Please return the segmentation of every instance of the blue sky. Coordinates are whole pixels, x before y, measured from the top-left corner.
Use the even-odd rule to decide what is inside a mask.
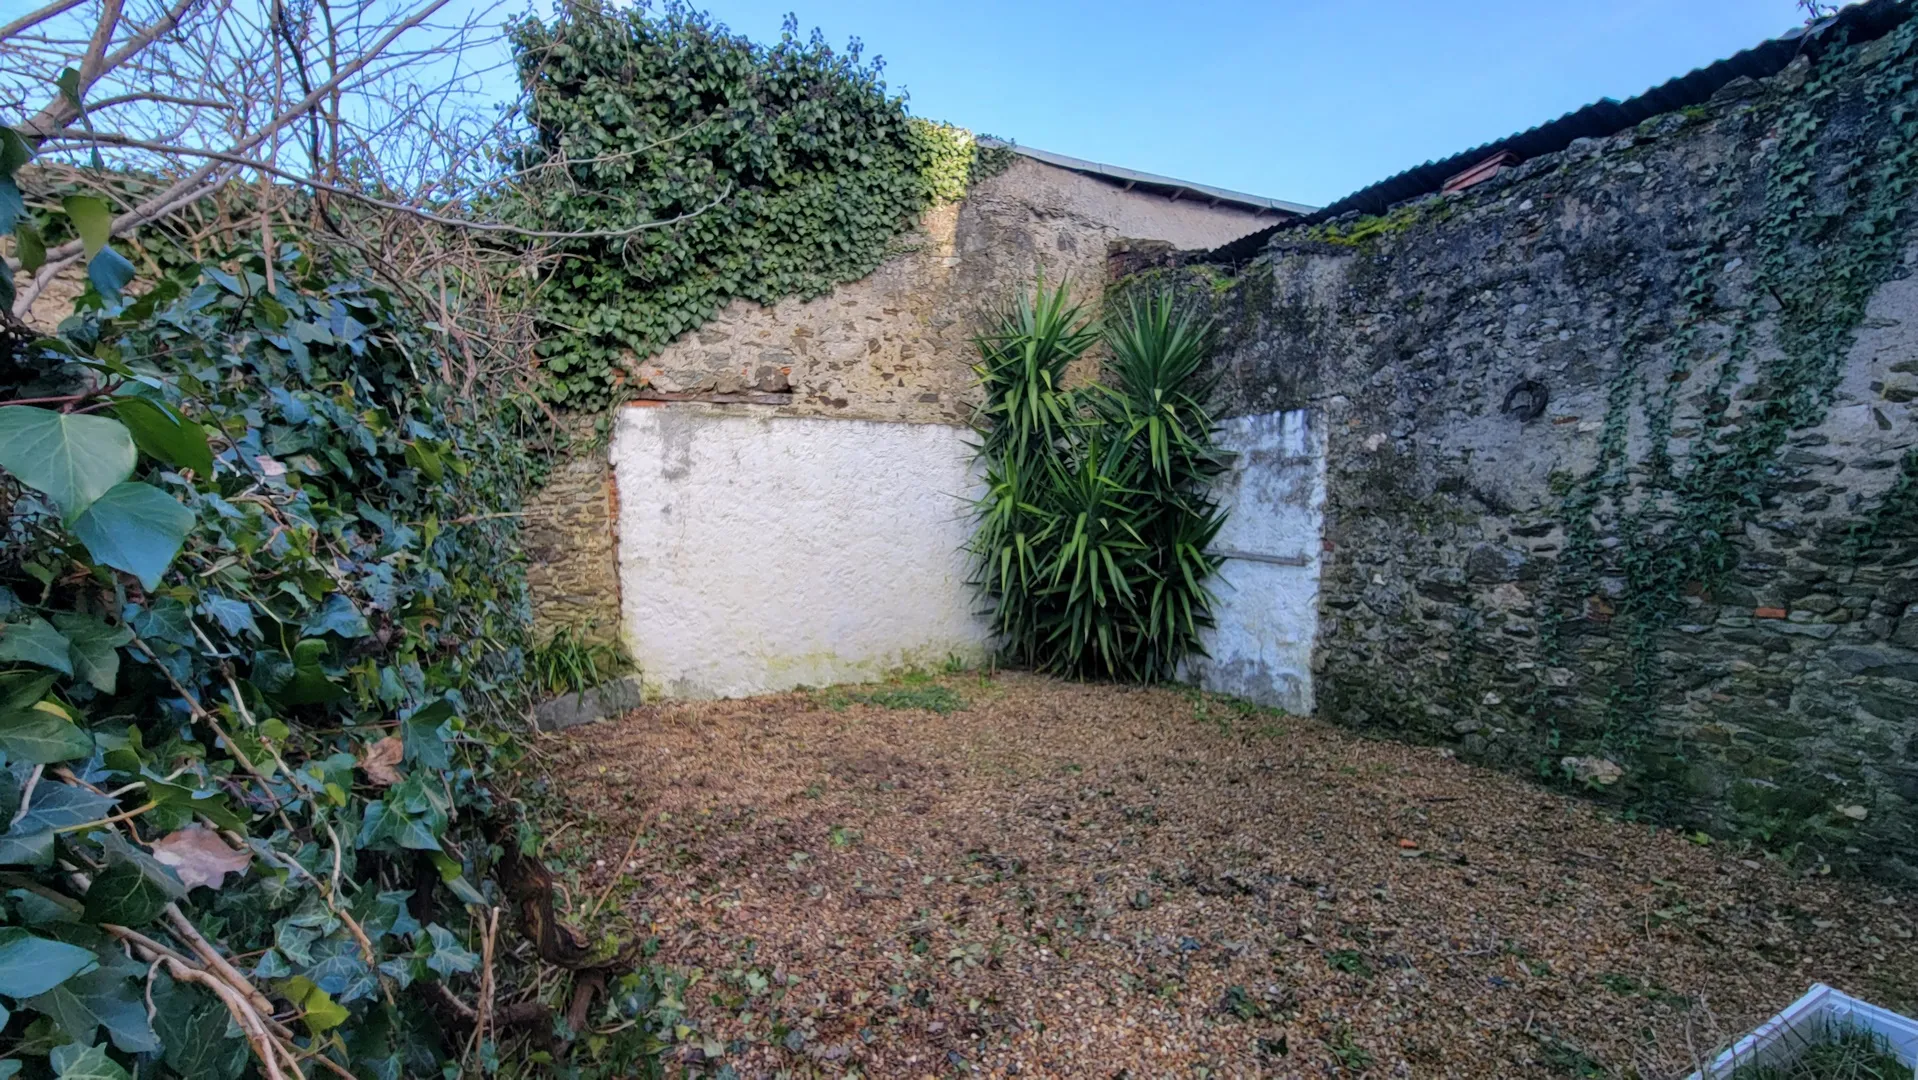
[[[786,11],[795,11],[803,28],[820,27],[836,46],[855,34],[887,61],[888,84],[910,92],[913,112],[1060,153],[1317,206],[1395,172],[1512,133],[1606,96],[1623,98],[1787,30],[1804,18],[1791,0],[1481,0],[1473,4],[1429,0],[957,0],[710,0],[696,4],[755,40],[772,40]]]

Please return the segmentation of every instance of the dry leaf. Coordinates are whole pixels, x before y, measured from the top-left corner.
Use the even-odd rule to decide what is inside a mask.
[[[866,1076],[921,1076],[963,1041],[982,1075],[1175,1076],[1205,1059],[1219,1076],[1321,1075],[1332,1051],[1285,1017],[1336,1009],[1354,1021],[1334,1042],[1357,1074],[1355,1047],[1414,1076],[1512,1077],[1536,1073],[1544,1026],[1580,1035],[1546,1048],[1593,1074],[1615,1061],[1644,1075],[1688,1075],[1696,1065],[1686,1040],[1715,1042],[1778,1010],[1804,988],[1753,974],[1754,956],[1816,956],[1817,977],[1867,986],[1891,972],[1918,972],[1912,896],[1794,872],[1769,859],[1747,868],[1720,854],[1515,776],[1299,716],[1257,733],[1204,718],[1180,691],[1062,682],[1005,672],[940,681],[968,701],[954,713],[822,704],[833,691],[670,704],[556,735],[546,767],[571,819],[622,823],[570,841],[589,853],[573,910],[621,911],[670,943],[675,967],[729,971],[754,954],[745,992],[804,972],[806,992],[870,1016],[891,985],[912,985],[919,1018],[852,1045]],[[776,1039],[749,1039],[728,1061],[740,1075],[773,1076],[794,1054]],[[743,1033],[737,1007],[694,993],[682,1022],[703,1032]],[[1848,932],[1754,913],[1813,910]],[[857,849],[832,851],[833,828],[864,834]],[[841,1046],[823,1033],[805,1044],[823,1062]],[[1047,1037],[1016,1027],[1018,1016],[1044,1016]],[[1005,1042],[965,1034],[1007,1022]],[[1369,978],[1328,962],[1343,952]],[[641,820],[650,842],[625,850]],[[1572,994],[1571,982],[1616,988]]]
[[[370,781],[378,786],[391,786],[401,782],[403,777],[396,768],[403,758],[404,744],[398,736],[388,736],[371,745],[360,760],[360,767]]]
[[[153,842],[153,855],[160,862],[172,868],[188,888],[204,885],[220,889],[227,873],[244,873],[252,859],[252,851],[243,849],[237,850],[230,847],[212,830],[197,826],[189,826]]]

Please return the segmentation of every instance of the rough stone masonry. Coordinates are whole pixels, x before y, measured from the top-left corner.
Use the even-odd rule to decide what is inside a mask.
[[[1273,220],[1273,214],[1138,191],[1022,157],[974,187],[962,202],[932,206],[890,259],[868,276],[810,300],[790,298],[770,307],[739,299],[635,369],[652,391],[721,400],[746,398],[760,403],[720,406],[740,413],[957,425],[967,421],[977,397],[972,336],[989,307],[1030,284],[1036,272],[1071,284],[1092,305],[1105,284],[1107,245],[1127,237],[1147,237],[1182,248],[1209,247],[1229,241]],[[538,634],[570,626],[604,641],[617,641],[622,612],[613,520],[618,503],[603,440],[594,438],[590,418],[573,418],[576,452],[528,502],[525,535]]]
[[[1912,141],[1908,96],[1918,52],[1909,29],[1765,81],[1736,81],[1705,105],[1526,163],[1460,194],[1435,196],[1375,218],[1279,231],[1265,255],[1231,278],[1215,268],[1143,271],[1134,281],[1172,276],[1215,305],[1225,333],[1226,389],[1235,415],[1305,406],[1320,411],[1330,433],[1321,634],[1316,658],[1323,714],[1350,725],[1454,745],[1463,756],[1594,789],[1658,817],[1909,878],[1918,870],[1918,547],[1911,522],[1918,483],[1918,276],[1909,181],[1882,175]],[[1835,328],[1824,353],[1803,344],[1820,313],[1782,317],[1778,280],[1832,290],[1838,274],[1872,275],[1860,319]],[[1684,580],[1669,599],[1635,594],[1692,555],[1687,507],[1730,504],[1727,564]],[[1737,461],[1791,375],[1809,380],[1815,421],[1792,428],[1760,461]],[[1875,232],[1852,204],[1879,198]],[[1824,238],[1777,254],[1777,237]],[[1731,477],[1738,491],[1704,490]]]

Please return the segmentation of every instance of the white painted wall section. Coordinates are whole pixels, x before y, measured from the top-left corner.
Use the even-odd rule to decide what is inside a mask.
[[[986,656],[989,629],[975,614],[962,547],[971,533],[969,500],[976,492],[966,429],[942,425],[752,415],[679,405],[625,408],[618,416],[611,451],[617,489],[623,631],[650,695],[699,698],[741,696],[802,686],[869,680],[907,666],[935,666],[953,654],[973,663]]]
[[[1186,673],[1207,690],[1235,695],[1301,715],[1313,710],[1312,657],[1317,635],[1324,504],[1326,497],[1326,434],[1321,416],[1307,409],[1232,418],[1224,422],[1220,443],[1238,456],[1213,491],[1229,515],[1213,547],[1229,556],[1211,586],[1219,601],[1215,626],[1203,639],[1210,657],[1192,660]]]

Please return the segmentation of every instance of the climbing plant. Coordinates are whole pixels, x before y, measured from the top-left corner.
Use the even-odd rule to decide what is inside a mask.
[[[1549,667],[1570,657],[1576,616],[1599,602],[1592,589],[1600,574],[1621,574],[1626,587],[1607,607],[1612,639],[1623,642],[1625,664],[1611,688],[1596,741],[1605,752],[1635,759],[1656,784],[1683,771],[1684,749],[1660,743],[1658,754],[1647,754],[1669,686],[1663,660],[1667,632],[1698,598],[1714,597],[1740,563],[1743,531],[1778,496],[1791,473],[1779,460],[1794,435],[1823,422],[1870,297],[1895,272],[1910,230],[1912,194],[1918,191],[1918,23],[1909,20],[1869,48],[1828,47],[1813,64],[1802,87],[1783,98],[1767,121],[1776,137],[1756,170],[1727,166],[1711,177],[1712,191],[1692,259],[1680,274],[1673,311],[1627,321],[1622,365],[1611,386],[1596,464],[1564,490],[1561,509],[1567,537],[1541,639]],[[1901,476],[1878,507],[1853,520],[1833,542],[1851,561],[1862,559],[1881,529],[1907,536],[1911,484]],[[1682,461],[1669,451],[1678,399],[1689,392],[1704,415]],[[1646,418],[1642,461],[1629,453],[1628,417],[1635,408]],[[1534,713],[1554,717],[1549,687],[1539,688]],[[1692,375],[1716,366],[1709,386],[1696,387]],[[1617,536],[1619,547],[1601,551],[1599,536]],[[1748,285],[1732,285],[1738,267],[1747,267]]]
[[[133,261],[107,241],[105,202],[70,197],[58,213],[28,213],[13,181],[31,148],[1,130],[0,223],[30,264],[40,237],[71,229],[87,242],[91,283],[55,336],[33,336],[16,325],[0,343],[0,497],[6,534],[0,568],[0,999],[0,1073],[74,1077],[403,1076],[499,1069],[501,1039],[523,1032],[548,1047],[609,1016],[634,1069],[659,1045],[663,983],[592,949],[553,919],[547,878],[513,798],[529,613],[515,520],[520,496],[541,468],[529,438],[538,410],[526,399],[463,397],[436,375],[443,338],[418,325],[393,298],[322,255],[281,244],[272,258],[244,244],[192,260],[175,250],[133,295]],[[572,994],[505,956],[515,925],[533,937],[532,957],[612,982],[610,998]]]
[[[636,220],[675,223],[621,237],[559,241],[565,258],[540,295],[547,396],[566,405],[591,406],[636,383],[635,366],[736,297],[770,303],[786,297],[813,297],[872,271],[926,205],[959,197],[979,170],[1003,166],[1004,151],[982,153],[969,133],[909,116],[903,99],[886,93],[879,61],[865,61],[857,40],[842,54],[816,33],[802,38],[790,18],[778,43],[762,47],[678,2],[657,12],[584,1],[567,4],[552,21],[528,16],[510,30],[525,98],[526,141],[511,149],[512,166],[524,180],[517,213],[548,230],[617,229]]]
[[[982,361],[975,368],[985,392],[977,420],[986,493],[975,506],[978,526],[969,548],[977,569],[973,577],[1010,659],[1052,672],[1152,682],[1174,677],[1186,657],[1203,653],[1198,636],[1212,624],[1209,580],[1221,562],[1209,548],[1225,518],[1208,491],[1225,464],[1209,403],[1217,380],[1208,370],[1212,328],[1167,290],[1133,298],[1103,331],[1108,353],[1103,380],[1075,391],[1065,387],[1066,371],[1102,336],[1060,286],[1048,289],[1042,281],[1001,311],[991,329],[976,340]]]

